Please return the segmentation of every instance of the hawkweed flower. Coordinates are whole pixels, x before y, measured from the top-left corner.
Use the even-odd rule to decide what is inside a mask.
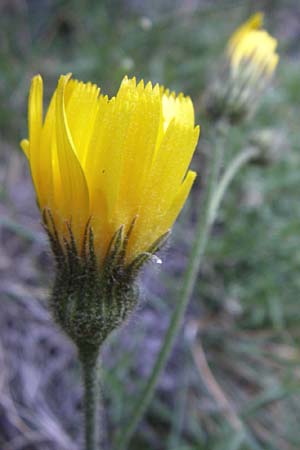
[[[28,115],[29,119],[29,138],[21,142],[21,146],[28,159],[39,208],[57,263],[56,278],[51,303],[55,319],[79,347],[90,345],[97,349],[111,331],[127,318],[137,302],[137,293],[134,281],[141,266],[155,254],[163,244],[171,228],[186,200],[196,175],[188,168],[198,140],[199,128],[194,126],[194,112],[191,100],[182,94],[177,95],[157,85],[137,83],[135,79],[124,78],[116,95],[110,99],[101,93],[96,85],[75,80],[69,74],[61,76],[46,113],[43,118],[43,84],[41,76],[37,75],[32,80],[29,97]]]
[[[279,57],[276,52],[277,42],[269,33],[262,28],[263,24],[263,13],[256,13],[236,30],[231,37],[228,42],[225,54],[226,62],[223,75],[211,86],[207,99],[207,110],[210,116],[215,119],[225,117],[231,122],[239,122],[254,111],[261,96],[265,88],[267,87],[279,61]]]

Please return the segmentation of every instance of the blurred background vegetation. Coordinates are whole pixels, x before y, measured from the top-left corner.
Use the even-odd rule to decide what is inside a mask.
[[[279,41],[280,62],[272,88],[263,96],[259,112],[241,128],[231,128],[226,144],[226,160],[251,143],[262,145],[274,156],[265,165],[251,164],[236,179],[224,203],[212,236],[193,299],[186,317],[185,325],[154,399],[129,448],[134,450],[300,450],[300,357],[299,353],[300,313],[300,143],[299,128],[300,106],[300,3],[296,0],[247,1],[243,0],[171,0],[146,2],[142,0],[0,0],[0,402],[0,450],[79,450],[81,435],[81,392],[78,382],[79,373],[72,346],[50,321],[46,306],[47,291],[52,279],[52,261],[46,239],[41,229],[28,169],[17,142],[27,134],[26,112],[28,87],[32,76],[40,71],[44,79],[47,100],[55,85],[59,74],[71,71],[74,77],[99,84],[105,93],[114,94],[124,74],[157,82],[192,96],[202,132],[198,151],[192,163],[200,175],[189,202],[175,227],[169,248],[161,254],[164,263],[160,268],[148,267],[142,278],[142,303],[130,324],[114,336],[106,346],[103,367],[103,397],[107,408],[103,417],[106,443],[109,449],[120,425],[125,425],[133,404],[151,368],[167,326],[191,244],[196,217],[201,211],[201,196],[210,148],[201,103],[203,91],[218,67],[226,41],[234,29],[252,13],[258,10],[265,11],[267,28]]]

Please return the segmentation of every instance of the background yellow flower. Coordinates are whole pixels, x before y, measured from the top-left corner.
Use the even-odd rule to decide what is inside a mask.
[[[277,40],[271,36],[268,32],[262,29],[263,21],[263,13],[256,13],[247,21],[234,32],[228,43],[227,52],[229,56],[231,68],[233,76],[240,76],[241,72],[246,72],[246,76],[250,78],[252,82],[256,82],[261,77],[269,78],[273,73],[279,61],[279,57],[276,52],[277,44]]]

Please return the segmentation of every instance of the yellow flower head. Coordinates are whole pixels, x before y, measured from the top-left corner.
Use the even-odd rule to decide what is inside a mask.
[[[125,264],[129,264],[143,252],[149,252],[153,243],[170,229],[186,200],[196,175],[188,168],[198,140],[199,127],[195,127],[193,106],[190,98],[181,94],[177,96],[149,83],[145,87],[143,81],[137,84],[135,79],[124,78],[115,97],[110,99],[102,94],[96,85],[75,80],[69,74],[61,76],[45,116],[43,118],[43,83],[40,75],[34,77],[30,88],[28,113],[29,121],[29,138],[20,143],[28,159],[39,206],[51,235],[65,249],[74,244],[78,252],[82,250],[86,236],[87,226],[92,230],[96,260],[100,266],[115,235],[126,244]]]
[[[230,61],[231,71],[234,78],[238,76],[245,75],[248,81],[253,83],[259,80],[268,80],[273,73],[278,63],[279,58],[276,52],[277,44],[277,40],[270,36],[266,31],[262,29],[263,21],[263,13],[256,13],[245,23],[234,32],[228,43],[227,49],[227,53]]]

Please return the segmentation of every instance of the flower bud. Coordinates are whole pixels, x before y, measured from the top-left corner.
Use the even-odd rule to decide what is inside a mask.
[[[263,19],[262,13],[257,13],[234,32],[228,43],[226,51],[226,62],[223,72],[209,87],[204,99],[206,112],[210,119],[216,121],[223,118],[233,124],[241,122],[251,115],[256,108],[261,96],[268,85],[278,63],[279,58],[276,52],[277,41],[264,30],[261,28]]]
[[[258,149],[258,154],[257,158],[253,159],[251,163],[262,165],[271,165],[277,162],[282,158],[285,153],[287,152],[282,150],[287,148],[288,144],[285,137],[283,132],[280,130],[268,128],[264,128],[266,129],[257,130],[250,135],[249,141],[250,145]]]

